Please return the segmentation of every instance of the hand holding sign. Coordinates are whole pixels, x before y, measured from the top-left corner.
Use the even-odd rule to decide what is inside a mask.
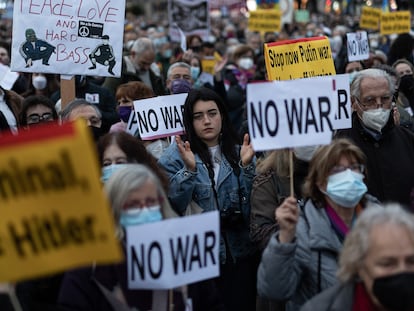
[[[294,238],[296,231],[296,227],[299,217],[299,210],[297,204],[297,200],[292,195],[284,200],[282,204],[276,209],[275,213],[275,217],[280,226],[279,233],[279,239],[280,243],[290,243]]]
[[[190,144],[188,141],[183,142],[180,136],[178,134],[175,138],[176,140],[178,149],[181,157],[184,162],[187,169],[191,171],[195,171],[196,166],[194,153],[193,153],[191,149]]]
[[[255,152],[251,143],[249,140],[249,134],[245,133],[247,134],[244,135],[243,144],[241,148],[240,153],[241,162],[242,166],[246,166],[250,164],[252,160],[255,153]]]

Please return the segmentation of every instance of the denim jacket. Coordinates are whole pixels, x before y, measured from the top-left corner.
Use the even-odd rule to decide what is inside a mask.
[[[235,210],[241,210],[242,218],[242,222],[240,226],[232,227],[222,227],[221,231],[220,252],[220,258],[222,264],[229,260],[238,261],[236,260],[254,253],[255,249],[249,238],[250,195],[255,168],[255,161],[245,167],[240,167],[240,172],[239,177],[235,172],[225,157],[223,156],[220,165],[220,170],[216,187],[218,205],[221,214],[230,214]],[[169,177],[170,183],[168,196],[173,207],[179,214],[183,215],[189,203],[193,200],[202,208],[203,212],[213,211],[216,210],[216,201],[211,181],[208,174],[208,169],[196,153],[195,157],[196,163],[196,168],[195,172],[187,170],[183,161],[180,155],[176,144],[173,144],[165,150],[158,163],[165,171]]]

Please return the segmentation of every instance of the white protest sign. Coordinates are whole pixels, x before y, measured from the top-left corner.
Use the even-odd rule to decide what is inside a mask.
[[[369,57],[369,46],[367,32],[365,31],[358,31],[360,32],[351,33],[347,33],[347,45],[348,61],[353,62],[351,61],[356,61],[368,59]]]
[[[120,76],[121,70],[124,22],[125,6],[125,0],[96,0],[92,1],[62,0],[47,1],[43,0],[14,0],[14,6],[11,65],[12,71],[28,72],[59,73],[69,75],[77,74],[103,76]]]
[[[127,241],[128,288],[133,289],[169,289],[219,276],[219,246],[220,242],[219,229],[219,211],[214,211],[197,215],[171,219],[149,224],[127,227],[126,231]]]
[[[351,100],[350,91],[349,74],[342,74],[340,75],[336,75],[331,77],[333,81],[333,89],[334,95],[332,96],[336,97],[336,103],[334,98],[334,105],[336,105],[336,112],[333,123],[333,130],[351,128],[352,126],[352,115]]]
[[[19,75],[17,72],[12,72],[8,66],[1,64],[0,65],[0,86],[5,89],[7,90],[11,90],[13,86],[17,79],[18,79]]]
[[[134,136],[138,131],[138,126],[136,118],[136,114],[132,112],[130,115],[127,123],[126,132]]]
[[[254,149],[260,151],[302,146],[329,144],[332,137],[332,131],[336,128],[343,128],[350,117],[349,111],[346,105],[349,104],[349,89],[339,89],[338,86],[342,87],[345,82],[349,85],[349,81],[345,81],[347,74],[343,77],[337,76],[327,76],[304,79],[247,84],[247,104],[249,133]]]
[[[184,108],[184,103],[187,96],[186,92],[181,94],[177,94],[162,96],[134,101],[134,108],[136,115],[139,133],[142,140],[152,140],[164,137],[183,134],[184,133],[182,112]]]

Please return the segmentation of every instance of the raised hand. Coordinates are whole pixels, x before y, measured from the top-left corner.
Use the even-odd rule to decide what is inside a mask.
[[[242,166],[246,166],[250,164],[255,154],[255,152],[252,145],[249,141],[249,134],[246,133],[244,136],[243,141],[240,152],[240,156],[242,164]]]
[[[294,239],[296,232],[296,227],[299,217],[299,209],[297,205],[297,199],[291,195],[290,197],[286,198],[280,206],[276,208],[275,213],[275,218],[279,225],[279,243],[290,243]]]
[[[196,169],[195,157],[194,154],[191,149],[190,144],[188,141],[183,142],[180,136],[176,135],[175,137],[180,156],[184,162],[187,169],[193,171],[197,170]]]

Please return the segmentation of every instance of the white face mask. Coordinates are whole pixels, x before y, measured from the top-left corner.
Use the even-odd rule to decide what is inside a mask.
[[[297,147],[293,148],[293,151],[297,159],[307,162],[309,162],[312,158],[316,150],[318,149],[319,145],[310,145],[312,146]]]
[[[363,110],[362,117],[362,121],[365,126],[376,131],[381,132],[382,128],[386,125],[390,116],[391,109],[377,108],[379,109],[375,109],[364,111]]]
[[[155,141],[146,146],[147,151],[151,153],[156,159],[159,159],[164,151],[169,145],[168,142],[167,142],[163,140],[159,139]]]
[[[36,76],[32,78],[32,83],[33,87],[37,90],[41,90],[46,88],[47,84],[47,80],[45,76]]]
[[[248,70],[252,68],[254,64],[252,59],[248,57],[244,57],[239,59],[238,64],[239,67],[245,70]]]

